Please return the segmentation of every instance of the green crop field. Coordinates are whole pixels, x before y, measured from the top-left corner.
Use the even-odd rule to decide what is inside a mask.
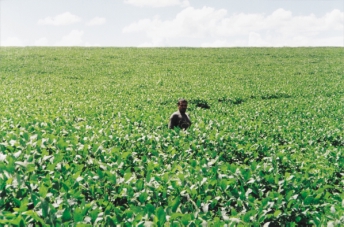
[[[0,47],[0,226],[252,226],[344,226],[344,48],[137,48],[10,48]],[[167,129],[169,116],[176,110],[179,97],[189,100],[188,112],[193,124],[187,131]]]

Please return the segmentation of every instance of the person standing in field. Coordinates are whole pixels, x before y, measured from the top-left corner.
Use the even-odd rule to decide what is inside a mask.
[[[178,127],[185,130],[186,129],[190,127],[192,123],[191,122],[190,118],[187,113],[186,115],[187,105],[187,100],[183,99],[180,99],[177,104],[178,106],[178,111],[174,112],[171,116],[169,122],[169,126],[168,124],[169,129],[173,129],[176,127]]]

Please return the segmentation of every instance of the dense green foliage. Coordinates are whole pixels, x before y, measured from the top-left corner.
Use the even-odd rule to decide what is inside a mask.
[[[0,48],[0,54],[0,225],[28,226],[31,222],[43,226],[60,225],[93,226],[97,225],[112,226],[227,226],[344,226],[344,94],[344,48],[232,48],[224,49],[162,48],[143,49],[126,48]],[[188,112],[193,122],[192,127],[186,131],[167,129],[169,115],[177,109],[176,102],[182,97],[190,101]]]

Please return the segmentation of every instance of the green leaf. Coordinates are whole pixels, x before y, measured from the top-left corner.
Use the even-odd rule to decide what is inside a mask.
[[[140,179],[139,179],[136,184],[137,191],[138,190],[140,191],[143,190],[144,184],[142,180]]]
[[[104,172],[99,168],[98,170],[97,168],[97,173],[100,179],[102,179],[104,176]]]
[[[225,191],[227,187],[227,184],[228,186],[227,180],[223,179],[221,179],[220,183],[219,183],[222,190]]]
[[[25,227],[26,225],[22,217],[19,215],[19,216],[14,219],[15,220],[11,220],[8,222],[15,226],[21,227]]]
[[[139,196],[139,200],[142,204],[143,203],[147,200],[148,196],[148,193],[144,192],[142,192]]]
[[[117,180],[116,175],[114,174],[109,173],[108,175],[108,179],[112,184],[116,184]]]
[[[313,203],[314,199],[312,196],[307,196],[304,200],[304,204],[307,205],[309,205]]]
[[[75,209],[73,213],[74,222],[78,222],[83,221],[84,217],[84,214],[82,209],[78,207],[76,208]]]
[[[30,210],[23,213],[23,214],[27,215],[34,219],[35,221],[39,223],[43,226],[47,226],[42,218],[40,218],[38,214],[34,211],[32,210]]]
[[[172,212],[176,212],[177,208],[179,207],[180,203],[181,199],[180,201],[180,196],[177,196],[173,201],[171,205],[172,211]]]
[[[71,209],[68,208],[64,209],[64,210],[62,214],[62,221],[64,222],[68,221],[72,219],[72,215],[70,210]]]
[[[26,168],[26,172],[25,170],[26,173],[34,172],[36,167],[35,164],[28,164]]]
[[[150,216],[150,215],[155,213],[155,207],[151,204],[148,203],[148,205],[147,203],[145,209],[147,214]]]
[[[124,174],[124,178],[126,182],[127,181],[131,178],[132,174],[131,172],[127,172]]]
[[[47,193],[48,193],[48,188],[43,185],[45,184],[41,184],[39,188],[39,193],[42,198],[45,198]]]
[[[183,225],[187,226],[190,222],[191,220],[191,215],[189,214],[184,214],[181,220]]]
[[[129,155],[131,155],[131,152],[123,152],[121,156],[122,158],[122,159],[126,160]]]
[[[93,210],[89,213],[91,217],[92,222],[96,222],[94,221],[98,218],[98,214],[100,213],[100,210],[98,209],[94,209],[96,210]]]
[[[28,201],[29,203],[28,197],[25,197],[21,202],[20,207],[18,211],[19,212],[23,212],[27,210],[28,208]]]
[[[159,226],[163,226],[166,221],[166,214],[163,208],[161,207],[160,207],[156,209],[156,215],[158,219],[158,222]]]
[[[43,218],[44,218],[48,217],[49,213],[49,206],[48,202],[44,199],[43,198],[41,202],[42,214]]]
[[[62,150],[65,150],[68,145],[64,140],[60,139],[59,139],[57,143],[57,147]]]
[[[274,213],[274,217],[277,217],[281,215],[282,211],[280,210],[276,210]]]
[[[23,138],[27,141],[29,141],[29,134],[26,132],[23,133]]]
[[[254,210],[252,210],[247,212],[246,212],[243,219],[244,219],[245,222],[250,223],[252,222],[250,218],[256,214],[258,212]]]

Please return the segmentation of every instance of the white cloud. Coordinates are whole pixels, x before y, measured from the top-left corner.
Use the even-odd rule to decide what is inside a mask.
[[[79,30],[73,30],[67,35],[62,38],[59,42],[54,45],[57,46],[83,46],[84,44],[82,38],[84,34],[84,32]]]
[[[316,37],[311,37],[305,36],[299,35],[301,36],[295,36],[291,38],[284,38],[278,41],[279,40],[273,40],[271,41],[272,45],[270,46],[290,46],[294,47],[305,46],[340,46],[344,47],[344,40],[343,36],[325,37],[326,38]]]
[[[165,40],[159,37],[155,38],[154,38],[150,41],[152,42],[146,42],[138,45],[138,47],[149,47],[164,46],[168,46],[168,45]]]
[[[316,39],[311,41],[311,46],[321,46],[319,45],[328,46],[340,46],[344,47],[344,37],[342,36],[333,36],[335,37],[326,38],[322,38]]]
[[[17,37],[8,37],[6,40],[1,43],[0,42],[1,46],[24,46],[24,42],[20,39]]]
[[[106,23],[106,18],[100,17],[96,17],[90,20],[90,21],[86,23],[86,25],[91,26],[102,25]]]
[[[152,38],[155,37],[165,38],[172,37],[199,37],[203,36],[207,33],[212,34],[214,26],[216,26],[226,14],[226,10],[220,10],[216,11],[212,8],[208,7],[204,7],[201,9],[195,9],[192,7],[188,7],[179,13],[174,20],[161,21],[158,16],[152,19],[144,19],[130,25],[124,28],[123,31],[124,33],[135,32],[139,32],[143,31],[146,32],[147,36]]]
[[[181,38],[208,38],[218,40],[212,43],[203,43],[202,46],[206,45],[215,46],[219,45],[232,46],[233,43],[251,46],[269,46],[308,45],[306,44],[325,46],[331,43],[329,40],[335,40],[336,45],[343,46],[343,37],[340,43],[338,37],[342,32],[344,28],[344,13],[337,9],[318,17],[312,14],[310,15],[294,16],[291,11],[288,11],[281,8],[276,10],[271,15],[259,14],[248,14],[243,13],[231,15],[227,15],[227,11],[223,9],[217,10],[210,7],[204,7],[200,9],[196,9],[192,7],[187,7],[177,14],[173,20],[162,20],[157,16],[151,19],[143,19],[129,25],[122,30],[124,33],[143,32],[151,41],[143,45],[154,45],[152,46],[168,45],[169,40]],[[245,37],[245,41],[237,42],[243,37]],[[334,33],[338,35],[328,35]]]
[[[35,46],[48,46],[48,39],[45,37],[43,37],[35,41]]]
[[[177,6],[186,7],[190,5],[189,1],[187,0],[125,0],[124,3],[136,6],[143,7],[156,7],[154,8],[160,7]]]
[[[265,46],[269,45],[269,43],[264,40],[259,33],[254,32],[250,32],[248,40],[248,46],[258,47]]]
[[[86,42],[84,46],[89,47],[99,47],[102,46],[98,43],[90,43]]]
[[[47,17],[38,21],[38,24],[43,25],[54,25],[56,26],[67,25],[79,22],[81,21],[81,18],[77,16],[72,14],[69,12],[65,12],[65,13],[58,15],[52,18],[53,17]]]
[[[224,40],[217,40],[213,42],[206,42],[202,44],[201,43],[201,47],[211,47],[215,48],[222,47],[234,47],[243,46],[247,46],[247,41],[240,39],[232,41]]]

